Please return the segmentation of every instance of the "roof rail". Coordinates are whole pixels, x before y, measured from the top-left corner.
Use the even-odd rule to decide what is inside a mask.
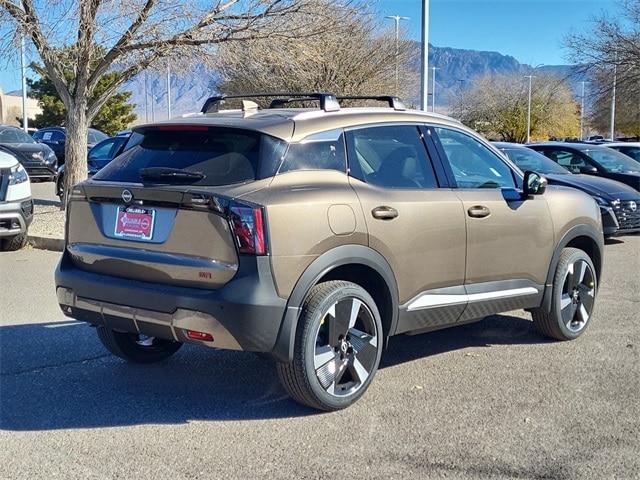
[[[224,104],[226,99],[238,99],[257,98],[276,97],[269,106],[269,108],[280,108],[284,105],[291,102],[312,101],[319,101],[320,109],[328,112],[340,110],[340,106],[334,93],[322,92],[324,93],[271,93],[249,94],[227,95],[214,96],[207,99],[200,113],[213,113],[219,111],[219,107]]]
[[[340,110],[340,100],[371,100],[385,102],[390,107],[396,110],[406,110],[406,107],[398,97],[394,96],[337,96],[332,93],[324,92],[314,92],[312,93],[267,93],[251,94],[221,95],[208,98],[202,108],[201,113],[214,113],[219,111],[220,107],[228,99],[268,98],[273,98],[268,108],[281,108],[290,103],[298,102],[319,101],[319,108],[327,112]]]
[[[340,100],[370,100],[379,101],[387,103],[389,107],[393,108],[395,110],[406,110],[406,107],[399,97],[393,96],[338,96],[337,99]]]

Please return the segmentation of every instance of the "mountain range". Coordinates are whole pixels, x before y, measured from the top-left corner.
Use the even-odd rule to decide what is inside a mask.
[[[201,67],[195,67],[192,72],[170,75],[170,98],[167,94],[167,72],[148,72],[140,75],[128,82],[122,89],[133,93],[129,101],[136,105],[134,112],[138,115],[138,124],[168,118],[169,108],[172,116],[198,112],[208,97],[216,94],[215,88],[216,74]],[[489,73],[519,74],[528,75],[532,70],[532,66],[520,63],[513,57],[494,52],[438,47],[429,45],[429,66],[428,79],[431,84],[433,72],[430,67],[435,67],[436,91],[436,111],[446,111],[451,100],[460,89],[465,87],[465,83],[474,78]],[[572,70],[571,65],[546,65],[537,67],[537,71],[552,72],[562,77],[570,78]],[[420,42],[414,42],[413,48],[416,49],[416,62],[410,67],[418,73],[420,69]],[[403,99],[407,105],[419,105],[419,88],[414,95]],[[575,91],[582,78],[574,77],[572,81]],[[20,95],[20,91],[7,93]],[[433,92],[430,85],[429,92]]]
[[[436,110],[446,110],[452,98],[459,89],[464,87],[464,83],[476,77],[489,73],[517,74],[528,75],[532,70],[532,66],[520,63],[514,57],[503,55],[497,52],[480,51],[445,47],[437,47],[429,45],[429,84],[433,74],[431,67],[436,67]],[[199,111],[205,100],[215,94],[215,73],[206,71],[202,68],[196,68],[193,72],[185,75],[171,75],[171,115],[174,116]],[[167,73],[142,75],[128,83],[124,89],[132,92],[131,102],[137,105],[135,110],[140,122],[166,119],[168,114],[167,97]],[[572,71],[572,65],[544,65],[536,68],[537,71],[554,73],[562,77],[570,78]],[[415,57],[417,61],[412,67],[419,73],[420,44],[416,41],[413,47],[417,50]],[[413,98],[404,98],[406,104],[419,105],[419,90]],[[574,78],[572,83],[577,86],[581,78]]]

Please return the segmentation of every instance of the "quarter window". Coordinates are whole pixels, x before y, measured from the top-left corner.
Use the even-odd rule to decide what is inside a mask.
[[[346,173],[346,161],[344,141],[342,130],[334,130],[310,136],[299,142],[290,144],[283,162],[279,169],[278,173],[284,173],[289,171],[304,170],[335,170]]]

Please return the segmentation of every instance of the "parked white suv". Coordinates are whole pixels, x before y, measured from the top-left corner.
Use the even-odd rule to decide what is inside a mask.
[[[26,245],[28,228],[33,217],[33,201],[31,197],[31,192],[29,176],[24,168],[13,155],[0,149],[0,250],[17,250]]]

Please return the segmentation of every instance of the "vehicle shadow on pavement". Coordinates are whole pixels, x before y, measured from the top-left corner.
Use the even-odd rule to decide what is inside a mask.
[[[489,347],[493,345],[518,345],[552,343],[554,341],[538,333],[531,320],[519,317],[502,314],[489,316],[478,322],[467,324],[417,335],[400,335],[391,338],[381,360],[380,369],[385,368],[430,356],[467,348],[480,347]]]
[[[289,397],[280,385],[274,363],[255,354],[211,349],[186,345],[168,360],[155,364],[142,365],[128,363],[108,353],[99,341],[93,328],[79,322],[58,322],[0,327],[0,430],[25,431],[107,427],[146,424],[179,424],[198,420],[215,421],[265,419],[315,415],[319,412],[298,404]],[[404,336],[393,338],[389,350],[383,355],[382,368],[458,349],[495,344],[525,344],[545,342],[524,319],[494,315],[480,323],[413,337]]]
[[[61,202],[56,200],[48,200],[44,199],[34,198],[33,201],[34,201],[34,205],[39,206],[54,206],[59,207],[61,206]]]

